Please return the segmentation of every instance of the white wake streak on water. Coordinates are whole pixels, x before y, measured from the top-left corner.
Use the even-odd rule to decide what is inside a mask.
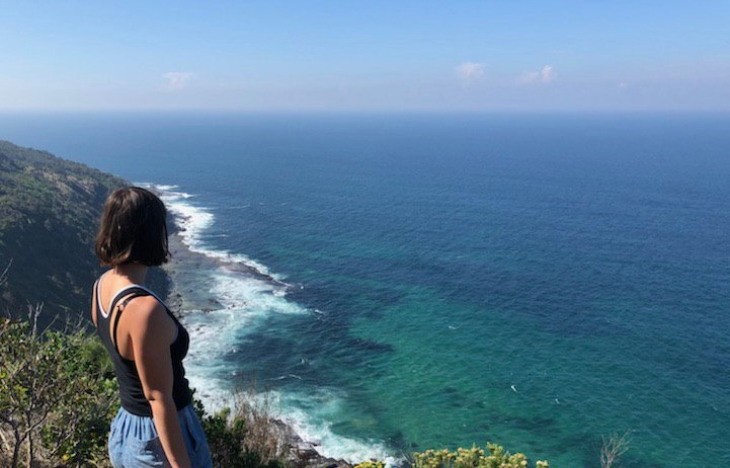
[[[300,305],[286,299],[286,284],[281,281],[281,276],[271,273],[266,266],[244,255],[213,248],[205,242],[206,231],[213,227],[215,216],[205,208],[194,204],[191,200],[195,196],[178,190],[178,186],[143,184],[159,192],[162,199],[173,216],[183,242],[191,251],[219,261],[221,265],[217,269],[204,272],[212,295],[222,307],[208,312],[199,311],[185,316],[184,322],[193,337],[185,364],[190,385],[200,391],[197,395],[210,412],[230,405],[231,390],[228,379],[238,372],[220,357],[236,352],[237,346],[265,318],[274,314],[305,314],[310,312]],[[342,396],[331,390],[321,389],[315,395],[273,391],[260,395],[272,401],[280,419],[287,423],[303,440],[313,445],[317,452],[326,457],[341,458],[354,463],[374,458],[392,463],[396,461],[384,445],[375,441],[361,441],[340,436],[331,431],[331,422],[342,410]],[[229,268],[225,264],[240,264],[274,281],[268,281]]]

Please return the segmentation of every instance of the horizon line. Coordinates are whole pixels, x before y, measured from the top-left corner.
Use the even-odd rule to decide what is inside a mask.
[[[307,114],[354,115],[381,115],[385,114],[400,115],[411,115],[418,114],[431,115],[438,114],[442,115],[453,114],[465,115],[530,114],[599,114],[603,115],[614,114],[626,115],[631,114],[643,115],[654,114],[730,114],[730,109],[682,108],[676,108],[654,109],[650,108],[636,109],[625,108],[605,109],[601,108],[593,109],[569,108],[557,109],[519,109],[507,108],[485,109],[437,109],[433,108],[421,109],[320,109],[316,108],[304,109],[261,109],[195,108],[179,108],[175,109],[155,108],[101,108],[97,109],[75,108],[57,109],[23,108],[0,108],[0,115],[21,114],[172,114],[234,114],[267,115]]]

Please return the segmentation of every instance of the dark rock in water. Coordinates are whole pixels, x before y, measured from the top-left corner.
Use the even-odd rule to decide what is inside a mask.
[[[288,452],[287,462],[298,468],[352,468],[353,465],[346,461],[341,459],[335,459],[323,456],[314,448],[320,444],[309,441],[304,441],[299,435],[294,432],[292,428],[282,421],[276,419],[275,424],[279,433],[279,441],[287,441],[290,445]]]
[[[406,440],[405,436],[402,431],[398,431],[386,437],[386,441],[387,441],[389,445],[401,450],[406,450],[410,444]]]

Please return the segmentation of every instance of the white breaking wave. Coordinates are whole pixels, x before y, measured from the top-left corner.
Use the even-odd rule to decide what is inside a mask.
[[[266,266],[261,263],[242,254],[232,253],[226,250],[210,248],[204,239],[205,232],[214,224],[215,216],[207,209],[193,204],[188,201],[194,195],[180,191],[177,185],[165,185],[143,184],[149,187],[156,189],[168,209],[173,215],[183,243],[187,246],[189,250],[223,262],[243,265],[263,275],[268,276],[278,281],[284,278],[280,275],[272,274]]]
[[[239,315],[257,317],[274,313],[283,314],[307,313],[307,310],[294,302],[285,299],[285,289],[277,283],[273,284],[260,280],[243,276],[239,273],[228,271],[222,269],[212,276],[213,283],[210,289],[216,300],[229,309],[235,309],[239,311]]]
[[[216,411],[230,405],[230,379],[239,373],[220,358],[236,351],[238,344],[267,317],[273,314],[303,314],[313,312],[286,298],[287,285],[281,281],[282,276],[271,273],[265,265],[242,254],[211,248],[205,241],[206,232],[216,221],[211,211],[190,202],[194,195],[180,191],[177,185],[137,184],[157,190],[173,217],[183,242],[189,250],[219,261],[221,265],[216,269],[204,273],[211,295],[222,307],[208,311],[192,311],[183,318],[186,327],[195,337],[191,342],[186,364],[187,378],[208,411]],[[336,435],[331,429],[331,422],[340,409],[342,398],[331,391],[322,389],[315,395],[303,395],[271,391],[258,396],[271,399],[280,419],[286,423],[306,442],[322,455],[355,463],[370,459],[384,460],[391,466],[396,460],[384,445],[376,441],[361,441]],[[227,268],[226,264],[241,264],[252,270],[274,280],[270,281]]]
[[[304,440],[313,445],[315,450],[323,456],[336,459],[342,458],[351,463],[357,463],[367,460],[374,459],[383,461],[392,466],[398,461],[383,444],[373,440],[365,442],[336,435],[331,429],[331,419],[341,412],[342,398],[332,391],[322,389],[315,395],[300,395],[292,393],[285,394],[275,391],[268,392],[264,397],[269,399],[274,403],[273,407],[279,410],[279,418],[292,428]]]

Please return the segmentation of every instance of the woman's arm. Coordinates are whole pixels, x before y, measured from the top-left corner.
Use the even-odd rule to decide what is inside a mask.
[[[145,395],[151,406],[155,426],[166,455],[173,468],[190,468],[191,464],[184,441],[176,407],[172,396],[173,386],[173,375],[170,348],[175,332],[175,325],[167,315],[164,307],[152,297],[142,297],[135,300],[137,304],[133,313],[134,319],[130,325],[130,333],[135,361]]]

